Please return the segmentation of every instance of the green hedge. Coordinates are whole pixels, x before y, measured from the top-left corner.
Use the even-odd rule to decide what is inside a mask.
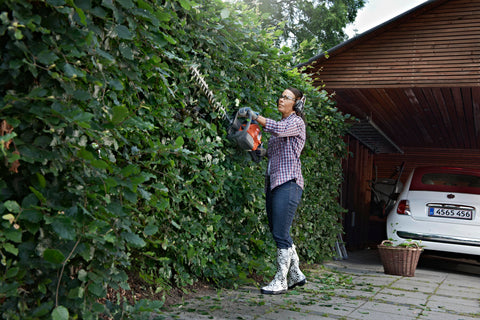
[[[254,273],[268,276],[272,273],[274,245],[266,226],[263,190],[265,163],[255,164],[226,139],[227,123],[192,79],[189,66],[196,65],[217,97],[232,113],[241,106],[248,106],[278,120],[274,101],[284,88],[295,85],[307,94],[308,141],[303,157],[306,191],[293,232],[303,260],[316,263],[330,257],[332,244],[341,228],[338,219],[341,211],[337,199],[341,174],[340,161],[345,149],[341,137],[345,130],[344,117],[335,109],[324,91],[313,88],[306,77],[290,67],[292,58],[287,48],[274,48],[275,34],[261,29],[255,13],[219,1],[83,0],[3,0],[0,5],[0,44],[2,49],[0,67],[0,147],[4,161],[0,173],[0,312],[3,319],[96,319],[102,314],[120,318],[160,308],[163,301],[141,301],[134,306],[105,300],[107,289],[128,289],[128,274],[136,274],[160,293],[174,287],[184,287],[201,279],[222,285],[237,285]]]

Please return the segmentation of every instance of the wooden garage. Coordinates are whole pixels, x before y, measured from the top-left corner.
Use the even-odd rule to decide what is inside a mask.
[[[336,101],[341,111],[352,115],[356,118],[346,139],[351,156],[344,161],[344,184],[342,190],[342,205],[348,210],[344,217],[345,241],[349,249],[364,248],[382,239],[385,225],[385,214],[377,201],[378,191],[372,189],[372,182],[404,182],[413,167],[427,165],[448,165],[480,168],[480,0],[431,0],[381,25],[343,43],[301,65],[303,72],[311,74],[315,85],[328,91]]]

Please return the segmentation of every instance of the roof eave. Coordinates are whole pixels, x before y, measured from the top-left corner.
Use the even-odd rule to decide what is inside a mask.
[[[429,0],[387,21],[383,23],[337,45],[323,53],[313,57],[306,62],[297,65],[295,68],[299,68],[316,63],[319,63],[348,49],[354,46],[359,42],[367,40],[394,27],[403,20],[419,14],[450,0]]]

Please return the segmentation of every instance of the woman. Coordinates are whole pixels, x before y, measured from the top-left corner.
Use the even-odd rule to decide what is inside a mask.
[[[269,159],[266,178],[266,205],[269,227],[277,246],[277,272],[273,280],[260,291],[265,294],[279,294],[306,283],[306,278],[299,268],[299,259],[290,234],[290,230],[296,210],[301,199],[304,185],[304,181],[301,170],[300,155],[304,146],[306,137],[306,127],[303,117],[303,110],[304,98],[302,92],[295,88],[287,88],[277,102],[278,111],[282,114],[282,119],[278,122],[264,117],[255,113],[249,108],[243,108],[239,110],[240,114],[251,115],[266,131],[272,133],[268,143],[267,155]]]

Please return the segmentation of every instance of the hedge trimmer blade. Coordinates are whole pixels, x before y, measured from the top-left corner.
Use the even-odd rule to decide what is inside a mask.
[[[253,121],[251,117],[250,117],[245,125],[238,118],[238,111],[233,121],[228,115],[226,109],[221,102],[217,101],[214,94],[209,88],[203,76],[201,75],[196,66],[192,65],[190,68],[194,81],[198,84],[203,92],[207,97],[210,104],[214,107],[215,111],[219,111],[223,113],[223,118],[229,122],[228,134],[227,138],[235,143],[244,150],[249,152],[254,162],[259,163],[266,153],[261,142],[261,131],[257,123]]]
[[[223,118],[227,120],[230,124],[232,121],[228,115],[226,109],[222,104],[222,103],[216,100],[215,96],[211,90],[209,88],[204,78],[200,73],[197,68],[197,67],[192,65],[190,68],[193,78],[207,97],[209,101],[209,102],[215,109],[215,111],[219,111],[223,113]]]

